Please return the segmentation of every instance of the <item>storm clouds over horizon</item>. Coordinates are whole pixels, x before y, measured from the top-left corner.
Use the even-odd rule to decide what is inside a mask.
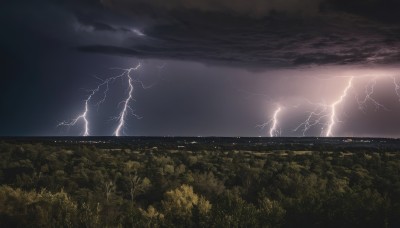
[[[388,108],[375,110],[374,105],[363,110],[351,107],[357,106],[357,99],[350,99],[341,105],[344,114],[340,117],[341,122],[336,131],[337,136],[369,136],[400,137],[399,103],[392,77],[397,77],[400,83],[399,67],[400,59],[400,15],[396,11],[400,6],[400,2],[393,0],[280,0],[110,0],[43,0],[37,1],[17,0],[4,4],[0,10],[1,26],[4,34],[0,39],[2,69],[1,98],[1,135],[43,135],[80,134],[79,129],[66,132],[55,128],[57,122],[77,114],[88,92],[80,88],[93,89],[98,82],[92,75],[102,78],[110,76],[113,67],[131,67],[141,60],[146,68],[138,72],[144,80],[159,81],[154,89],[143,91],[137,90],[138,98],[133,105],[143,119],[139,120],[132,119],[126,135],[186,135],[267,136],[266,130],[256,129],[255,125],[265,122],[278,105],[286,107],[281,124],[282,136],[301,136],[301,133],[292,131],[315,107],[308,106],[306,101],[332,103],[342,92],[350,75],[358,79],[350,97],[361,97],[369,85],[376,79],[376,92],[372,97]],[[113,103],[105,104],[100,114],[93,113],[95,134],[106,135],[113,123],[108,117],[114,115],[113,110],[121,108]],[[310,130],[307,135],[319,136],[320,127]],[[160,65],[166,66],[161,72],[157,70]],[[105,127],[98,127],[102,122]]]
[[[254,68],[296,67],[313,65],[384,64],[396,64],[399,59],[399,38],[400,30],[398,14],[395,10],[400,4],[395,1],[350,1],[292,0],[278,1],[274,0],[232,1],[221,0],[215,1],[165,1],[116,0],[112,1],[101,1],[102,10],[123,14],[127,19],[116,19],[112,16],[106,19],[98,15],[99,11],[92,8],[92,15],[75,10],[76,26],[92,34],[101,36],[111,32],[123,37],[127,33],[135,34],[121,42],[120,37],[103,42],[98,36],[94,42],[81,45],[77,48],[82,51],[147,58],[180,59],[198,61],[205,63]],[[136,34],[133,30],[140,31],[143,35]]]

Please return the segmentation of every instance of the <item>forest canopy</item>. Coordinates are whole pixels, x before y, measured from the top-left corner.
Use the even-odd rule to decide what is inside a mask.
[[[118,149],[112,144],[102,145],[31,143],[19,143],[2,141],[0,147],[0,226],[5,227],[174,227],[393,227],[400,227],[400,156],[399,152],[371,151],[351,149],[341,151],[299,150],[272,150],[267,147],[249,150],[199,148],[192,150],[188,148],[177,149],[156,147],[150,144],[141,149],[125,147]]]

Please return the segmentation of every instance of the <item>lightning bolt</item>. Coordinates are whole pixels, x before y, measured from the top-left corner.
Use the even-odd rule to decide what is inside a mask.
[[[139,83],[143,89],[151,88],[153,85],[147,87],[142,81],[134,79],[131,74],[133,70],[134,71],[138,70],[141,66],[140,62],[136,67],[126,69],[116,68],[112,69],[118,69],[123,71],[122,73],[116,76],[108,78],[104,80],[99,78],[98,79],[102,81],[95,89],[88,91],[90,92],[88,96],[84,101],[84,111],[75,118],[70,121],[64,121],[58,124],[58,126],[69,126],[67,127],[75,126],[81,119],[84,123],[84,131],[83,136],[89,136],[90,134],[88,115],[89,111],[89,106],[92,99],[98,92],[103,91],[102,98],[94,105],[98,107],[107,100],[107,97],[110,87],[110,83],[111,83],[118,79],[127,78],[128,82],[128,96],[121,102],[123,106],[122,110],[116,119],[118,120],[118,124],[114,132],[114,136],[120,136],[126,122],[126,118],[129,111],[135,116],[139,118],[133,111],[129,104],[133,99],[134,83]]]
[[[311,111],[307,112],[305,120],[296,126],[292,131],[296,132],[300,131],[304,137],[308,131],[313,128],[319,126],[321,127],[320,132],[320,136],[331,137],[333,136],[333,130],[339,121],[337,107],[350,98],[350,91],[354,90],[353,93],[355,94],[354,98],[358,105],[358,107],[362,112],[366,112],[367,106],[372,104],[375,108],[375,110],[382,109],[386,111],[391,111],[374,98],[375,88],[377,84],[378,76],[366,75],[368,76],[358,76],[356,79],[370,78],[363,91],[362,96],[357,93],[354,85],[353,84],[356,80],[355,76],[346,76],[334,77],[337,78],[344,78],[348,79],[347,84],[340,96],[331,104],[313,102],[305,98],[301,98],[302,102],[297,102],[297,107],[301,105],[307,104],[313,107]],[[279,133],[276,129],[277,123],[277,119],[280,110],[276,109],[273,117],[267,122],[256,127],[264,128],[270,126],[270,136],[273,137],[279,135]],[[392,78],[393,87],[400,103],[400,82],[398,82],[397,78],[393,76],[387,76]],[[262,96],[269,97],[266,95],[253,93],[246,91],[237,89],[238,91],[255,96]],[[331,80],[330,78],[325,80]],[[287,104],[285,104],[285,105],[287,109]],[[273,101],[267,100],[271,102]]]
[[[400,102],[400,86],[397,81],[395,76],[392,76],[393,81],[395,88],[395,92]]]
[[[328,105],[324,103],[316,103],[306,100],[308,104],[312,105],[316,107],[314,111],[310,111],[305,121],[299,124],[293,131],[298,131],[301,129],[303,137],[306,133],[306,132],[312,128],[318,125],[322,125],[321,132],[321,136],[330,137],[332,136],[332,131],[334,127],[338,120],[337,115],[337,109],[336,111],[337,106],[341,104],[345,99],[348,95],[348,93],[352,86],[353,78],[354,77],[350,77],[346,87],[340,97],[335,101],[332,104]],[[324,132],[324,128],[327,128],[326,132]]]
[[[356,96],[356,99],[360,109],[360,111],[361,109],[364,113],[367,106],[368,101],[375,105],[375,110],[377,110],[380,108],[384,108],[387,112],[388,110],[385,106],[381,104],[371,96],[373,95],[375,89],[376,83],[376,78],[373,78],[367,85],[365,88],[365,94],[364,99],[360,100],[358,96]]]
[[[121,131],[125,124],[125,119],[129,109],[133,114],[133,110],[129,105],[130,101],[133,99],[133,95],[132,95],[134,88],[133,83],[134,81],[131,76],[131,71],[133,70],[135,71],[141,67],[140,63],[134,68],[130,68],[125,70],[125,73],[128,79],[128,83],[129,87],[128,97],[123,101],[123,108],[119,116],[118,117],[119,123],[114,133],[115,136],[119,136],[121,135]],[[141,82],[139,83],[142,83],[142,87],[144,87],[143,83]]]
[[[329,137],[333,136],[332,132],[334,127],[338,121],[337,114],[337,106],[341,104],[346,98],[349,94],[350,90],[353,86],[354,77],[348,77],[350,78],[343,92],[339,98],[335,102],[330,105],[327,105],[323,103],[314,103],[310,101],[306,100],[306,102],[316,107],[314,111],[310,111],[305,121],[299,124],[293,131],[297,131],[302,130],[303,137],[311,128],[318,125],[322,125],[321,132],[321,136]],[[368,104],[371,103],[375,106],[377,111],[380,108],[389,111],[386,107],[377,101],[373,96],[376,84],[378,79],[374,78],[369,81],[364,90],[365,96],[361,99],[357,94],[355,97],[358,104],[359,109],[364,112]],[[397,83],[396,79],[393,78],[396,93],[400,99],[400,87]],[[323,129],[326,128],[326,131]]]
[[[331,111],[329,121],[328,127],[325,136],[327,137],[331,137],[332,135],[332,130],[335,125],[337,121],[336,107],[343,102],[347,95],[349,90],[352,86],[353,77],[350,77],[350,78],[346,87],[339,99],[337,100],[332,104],[330,106]]]
[[[281,111],[281,107],[277,107],[279,108],[274,112],[272,124],[272,125],[269,132],[270,136],[270,137],[274,137],[279,135],[279,132],[277,130],[278,120],[278,116]]]
[[[108,88],[108,84],[110,80],[105,80],[105,81],[97,86],[94,90],[90,90],[90,94],[89,95],[84,101],[84,111],[80,114],[74,119],[69,122],[68,121],[64,121],[58,124],[58,126],[66,126],[70,127],[76,125],[80,119],[81,120],[84,122],[84,131],[83,136],[89,136],[89,122],[87,118],[87,116],[89,112],[89,103],[94,95],[100,90],[102,86],[107,85],[107,89]],[[106,92],[105,95],[106,97]]]
[[[324,104],[317,104],[317,108],[314,111],[310,112],[309,113],[309,114],[305,121],[298,125],[293,131],[298,131],[301,127],[302,129],[302,136],[305,136],[306,132],[312,128],[313,127],[320,124],[325,125],[327,125],[322,123],[324,118],[325,118],[329,115],[325,113],[327,112],[328,106]]]
[[[89,112],[88,104],[92,97],[95,93],[93,90],[92,92],[85,101],[84,110],[84,112],[82,113],[77,117],[71,121],[69,122],[65,121],[58,124],[58,126],[74,126],[79,120],[83,120],[84,124],[84,132],[83,136],[89,136],[89,123],[87,118],[88,110]]]
[[[281,112],[282,109],[279,105],[278,107],[274,112],[272,118],[267,122],[263,124],[256,126],[261,128],[263,128],[262,129],[270,125],[270,128],[269,133],[270,137],[276,137],[280,135],[280,131],[278,129],[277,131],[278,123],[278,117],[280,112]]]

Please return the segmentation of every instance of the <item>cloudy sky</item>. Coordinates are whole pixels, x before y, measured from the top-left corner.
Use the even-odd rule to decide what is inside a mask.
[[[61,123],[69,124],[85,112],[85,101],[93,93],[87,103],[88,132],[92,135],[113,135],[123,119],[120,135],[155,136],[352,136],[400,137],[400,17],[397,11],[400,4],[395,0],[149,0],[16,0],[3,3],[0,9],[0,24],[2,32],[0,38],[1,77],[0,90],[0,136],[21,135],[81,135],[85,133],[85,122],[82,117],[72,126],[57,126]],[[140,68],[130,73],[134,88],[126,115],[121,115],[129,92],[129,78],[125,75],[104,85],[105,80],[122,74],[140,63]],[[104,97],[106,91],[108,97],[101,105],[97,105]],[[99,90],[92,92],[100,85]]]

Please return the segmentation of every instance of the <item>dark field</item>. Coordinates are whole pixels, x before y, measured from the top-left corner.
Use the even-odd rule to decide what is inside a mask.
[[[64,137],[60,138],[0,138],[0,227],[400,227],[400,140],[393,139],[345,138],[188,138],[107,137]]]

